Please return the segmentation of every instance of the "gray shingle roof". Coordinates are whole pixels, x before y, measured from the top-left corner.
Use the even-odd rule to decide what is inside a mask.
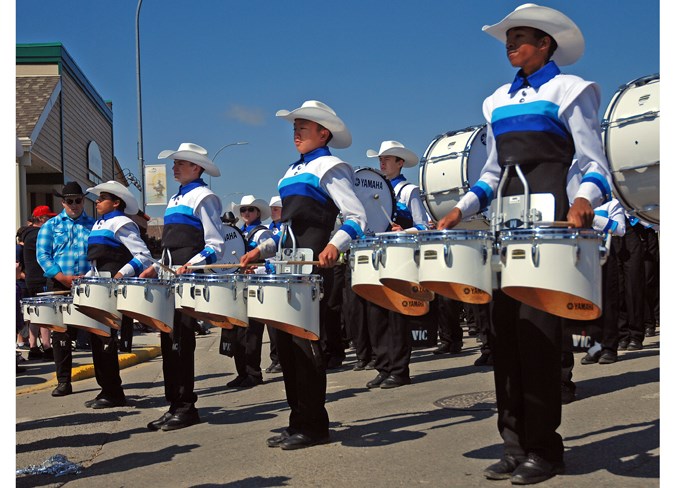
[[[16,77],[16,133],[17,137],[30,137],[31,134],[53,92],[55,87],[59,80],[59,76],[28,76],[28,77]]]

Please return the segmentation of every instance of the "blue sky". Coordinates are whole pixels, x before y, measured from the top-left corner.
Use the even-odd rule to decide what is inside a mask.
[[[378,149],[381,141],[395,138],[421,156],[438,134],[482,123],[481,105],[484,98],[514,75],[500,43],[481,31],[482,25],[495,23],[523,2],[500,0],[376,0],[310,1],[144,0],[140,17],[142,98],[145,164],[157,164],[157,153],[189,141],[202,145],[213,154],[227,143],[245,141],[249,144],[225,148],[216,159],[223,176],[212,179],[212,187],[226,205],[248,193],[269,200],[287,166],[297,158],[290,124],[273,116],[278,109],[294,109],[307,99],[319,99],[334,108],[353,133],[352,147],[334,153],[355,166],[375,166],[376,160],[365,158],[366,149]],[[137,0],[96,1],[86,0],[22,0],[16,4],[16,43],[61,42],[102,97],[113,102],[115,154],[123,167],[138,175],[135,22]],[[586,51],[581,61],[563,70],[600,83],[603,92],[599,118],[619,86],[639,77],[659,72],[659,0],[557,0],[540,3],[563,11],[577,23],[586,37]],[[418,183],[418,168],[404,170],[408,179]],[[148,214],[161,216],[165,207],[147,207]],[[169,193],[177,188],[169,169]]]

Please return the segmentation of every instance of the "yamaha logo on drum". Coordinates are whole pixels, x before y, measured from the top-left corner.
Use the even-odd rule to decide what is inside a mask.
[[[373,189],[383,190],[383,181],[374,181],[360,178],[356,177],[355,180],[355,187],[363,187]]]
[[[424,305],[422,301],[414,300],[402,300],[401,304],[404,308],[411,307],[420,307],[424,306]]]
[[[570,310],[574,310],[593,311],[594,307],[591,303],[587,302],[570,302],[568,303],[567,304],[567,309]]]
[[[474,287],[466,287],[463,289],[463,293],[466,295],[477,294],[483,294],[486,293],[482,290],[478,288]]]
[[[232,232],[225,235],[224,240],[227,241],[232,240],[237,238],[238,236],[237,232]]]

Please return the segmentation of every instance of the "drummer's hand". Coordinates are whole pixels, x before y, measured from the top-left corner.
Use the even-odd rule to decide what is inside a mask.
[[[572,223],[573,226],[579,228],[588,228],[592,227],[594,215],[594,211],[590,203],[587,199],[579,197],[575,199],[573,204],[570,208],[567,216],[567,220]]]
[[[112,278],[116,279],[120,279],[124,277],[125,276],[121,273],[119,272]]]
[[[437,223],[437,229],[439,230],[450,229],[459,224],[462,219],[462,214],[460,210],[455,207]]]
[[[154,267],[154,266],[151,265],[146,269],[139,275],[139,278],[155,278],[158,276],[157,272]]]
[[[177,275],[181,275],[189,272],[188,266],[191,264],[187,263],[174,270]]]
[[[55,280],[59,282],[66,287],[70,289],[72,286],[72,281],[78,277],[72,276],[68,276],[62,273],[63,272],[58,272],[54,277]]]
[[[244,268],[250,263],[254,262],[258,262],[260,259],[260,251],[257,247],[242,256],[240,260],[240,266]]]
[[[332,244],[327,244],[324,250],[319,254],[318,259],[320,263],[318,267],[329,268],[334,266],[338,259],[340,254],[339,250]]]
[[[391,231],[396,232],[402,232],[403,230],[403,228],[399,225],[395,223],[394,223],[392,224],[391,225]]]

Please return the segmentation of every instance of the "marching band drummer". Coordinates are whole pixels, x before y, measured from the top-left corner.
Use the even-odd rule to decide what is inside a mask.
[[[273,234],[275,241],[279,239],[282,226],[282,203],[281,199],[277,194],[270,199],[269,205],[271,212],[271,222],[269,225],[269,229]],[[270,355],[271,363],[268,368],[265,369],[266,373],[279,373],[282,371],[279,362],[277,351],[277,329],[270,326],[266,326],[270,342]]]
[[[85,276],[94,276],[96,272],[109,272],[113,278],[119,278],[138,275],[151,263],[150,258],[151,254],[141,237],[139,227],[126,214],[135,215],[139,209],[137,201],[128,189],[117,181],[109,181],[86,190],[96,195],[96,209],[100,218],[95,222],[88,239],[87,255],[92,267]],[[85,402],[85,406],[96,409],[123,406],[127,403],[122,386],[118,357],[118,343],[116,334],[105,337],[89,332],[96,379],[102,391],[92,400]]]
[[[319,101],[309,100],[293,111],[279,110],[276,115],[294,124],[293,138],[295,146],[301,157],[288,168],[278,186],[283,205],[283,220],[290,222],[298,246],[312,249],[320,264],[319,274],[323,277],[324,297],[320,303],[320,325],[324,320],[333,277],[332,267],[339,257],[340,252],[347,250],[352,239],[361,238],[366,227],[366,214],[362,204],[355,194],[353,168],[331,153],[328,146],[340,149],[351,146],[352,137],[347,127],[330,107]],[[320,342],[297,337],[278,329],[278,350],[288,404],[291,410],[288,425],[281,433],[266,440],[269,447],[280,447],[286,450],[303,448],[329,442],[329,418],[325,407],[326,389],[326,367]],[[274,255],[276,251],[275,239],[269,239],[242,257],[241,266]],[[344,218],[344,223],[330,239],[339,210]]]
[[[215,177],[220,176],[220,171],[208,156],[207,149],[192,143],[182,143],[177,150],[165,150],[159,153],[158,159],[173,159],[173,178],[180,183],[179,191],[170,199],[165,212],[162,243],[164,264],[169,265],[182,263],[175,272],[180,275],[189,272],[188,265],[214,264],[223,257],[225,247],[221,221],[222,207],[219,197],[212,192],[201,177],[203,173]],[[165,397],[170,404],[169,410],[158,419],[149,423],[147,429],[168,431],[187,427],[201,422],[196,406],[197,396],[194,392],[194,374],[195,360],[194,355],[196,343],[194,331],[198,321],[178,310],[174,311],[172,333],[161,332],[161,344],[165,390]],[[159,265],[153,265],[141,273],[140,278],[152,278],[158,275]]]
[[[264,327],[264,323],[250,318],[247,327],[235,327],[235,340],[232,344],[232,348],[237,374],[236,378],[227,383],[227,387],[251,387],[259,385],[263,382],[261,367],[261,355]],[[258,199],[253,195],[244,195],[239,205],[233,204],[233,213],[238,214],[243,222],[241,230],[245,238],[247,251],[255,249],[259,243],[273,237],[273,233],[262,222],[270,217],[271,213],[270,208],[264,200]]]
[[[519,163],[532,193],[552,193],[555,198],[555,220],[567,220],[575,227],[591,227],[594,209],[611,198],[609,170],[602,143],[598,115],[600,100],[600,86],[573,75],[562,74],[558,66],[573,64],[583,55],[584,37],[573,21],[556,9],[524,3],[498,23],[482,29],[504,44],[509,62],[519,70],[512,82],[502,86],[484,101],[483,112],[488,125],[487,138],[488,158],[479,180],[449,213],[438,222],[438,229],[453,228],[464,218],[488,206],[494,196],[504,169],[510,171],[503,196],[524,194],[523,184],[509,166]],[[484,476],[490,479],[510,479],[513,484],[532,484],[546,480],[564,471],[562,438],[557,431],[561,421],[561,318],[529,307],[498,291],[493,298],[493,317],[490,340],[493,358],[499,429],[505,450],[501,460],[485,469]],[[567,173],[575,154],[583,176],[571,206],[567,195]]]

